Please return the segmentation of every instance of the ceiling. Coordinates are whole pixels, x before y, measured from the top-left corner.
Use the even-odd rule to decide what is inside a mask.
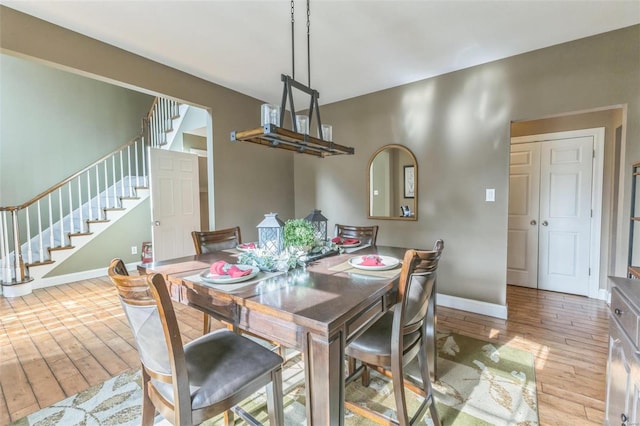
[[[640,23],[640,1],[596,0],[531,1],[493,1],[313,0],[311,4],[310,18],[311,86],[320,92],[320,105],[373,92],[553,45]],[[267,102],[279,103],[282,93],[280,74],[292,74],[290,2],[281,0],[127,1],[64,1],[0,0],[1,4],[97,39]],[[307,85],[306,2],[298,0],[295,4],[295,35],[296,80]],[[306,107],[309,101],[297,102],[296,106]]]

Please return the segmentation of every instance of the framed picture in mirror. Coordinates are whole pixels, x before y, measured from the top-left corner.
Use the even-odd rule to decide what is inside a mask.
[[[414,198],[415,194],[415,169],[413,165],[404,165],[404,198]]]

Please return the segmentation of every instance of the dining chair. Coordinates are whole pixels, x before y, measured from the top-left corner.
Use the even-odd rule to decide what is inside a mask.
[[[142,425],[153,425],[156,410],[173,425],[186,425],[199,424],[212,417],[224,413],[225,424],[233,424],[234,412],[250,424],[259,424],[252,416],[235,406],[266,386],[269,423],[275,425],[283,424],[283,403],[281,370],[282,358],[268,349],[246,338],[225,329],[220,329],[200,337],[183,346],[177,320],[164,278],[160,274],[129,276],[121,259],[114,259],[108,269],[108,274],[118,291],[120,301],[134,336],[142,366]]]
[[[371,245],[376,245],[377,235],[379,227],[377,225],[371,226],[358,226],[335,224],[335,237],[354,238],[360,240],[361,244],[364,245],[368,244]]]
[[[195,250],[197,255],[227,249],[235,248],[242,243],[241,237],[240,226],[210,231],[192,231],[192,236],[194,243]],[[209,314],[203,313],[203,334],[209,333],[211,330],[211,318]]]
[[[210,231],[192,231],[192,236],[194,243],[196,254],[202,254],[236,247],[242,243],[241,236],[240,227],[236,226],[236,227]]]
[[[369,386],[369,366],[391,377],[396,408],[397,421],[360,405],[346,401],[345,406],[350,410],[382,424],[390,424],[409,425],[421,419],[429,408],[434,425],[440,425],[433,395],[430,374],[430,364],[435,371],[435,302],[437,266],[444,247],[444,241],[438,240],[432,251],[407,250],[405,254],[399,280],[398,296],[397,303],[361,335],[351,342],[346,348],[345,353],[350,359],[350,365],[353,359],[360,361],[361,365],[354,370],[350,367],[350,374],[346,381],[350,383],[362,374],[364,386]],[[424,400],[411,419],[408,414],[405,392],[406,388],[423,396]],[[417,357],[419,369],[419,381],[407,375],[406,366]]]

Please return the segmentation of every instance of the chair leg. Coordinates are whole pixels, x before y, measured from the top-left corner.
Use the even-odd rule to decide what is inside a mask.
[[[400,368],[399,371],[392,371],[392,379],[394,396],[396,404],[396,413],[399,426],[409,426],[410,424],[409,416],[407,410],[406,398],[405,397],[404,381],[402,368]]]
[[[271,382],[266,386],[267,406],[269,418],[269,425],[284,425],[283,400],[283,393],[281,368],[279,368],[271,373]]]
[[[347,357],[348,361],[348,376],[349,376],[353,375],[356,370],[356,359],[353,357]]]
[[[433,394],[433,390],[430,377],[431,373],[429,369],[430,365],[434,365],[430,361],[431,350],[425,344],[418,353],[418,358],[423,384],[423,388],[425,400],[428,400],[430,413],[434,426],[440,426],[439,416],[438,415]]]
[[[211,320],[209,314],[205,313],[203,313],[203,335],[206,334],[208,334],[211,330],[210,331],[211,324]]]
[[[148,386],[150,379],[143,366],[142,371],[142,392],[143,396],[142,407],[142,417],[141,426],[151,426],[154,424],[155,412],[155,408],[149,396],[148,390]]]
[[[235,420],[234,413],[232,409],[230,409],[225,411],[223,416],[224,418],[224,425],[227,426],[231,426],[235,424]]]
[[[361,378],[362,382],[362,385],[367,388],[370,384],[370,370],[367,365],[363,363],[362,366],[363,369]]]

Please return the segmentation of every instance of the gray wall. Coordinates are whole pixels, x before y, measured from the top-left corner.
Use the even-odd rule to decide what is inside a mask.
[[[264,212],[277,211],[283,219],[294,218],[293,187],[293,157],[291,153],[265,149],[248,144],[230,143],[230,131],[256,127],[259,123],[261,102],[220,86],[51,24],[0,5],[0,47],[4,53],[39,61],[103,81],[153,95],[160,95],[203,108],[212,115],[216,229],[239,225],[242,229],[243,238],[249,241],[257,238],[256,225],[262,220]],[[17,179],[13,178],[7,185],[17,184]]]
[[[0,206],[21,204],[128,142],[141,133],[141,120],[148,112],[153,100],[150,96],[18,58],[0,54]]]
[[[322,107],[323,122],[334,124],[334,141],[356,147],[356,155],[319,160],[261,148],[229,143],[230,130],[256,127],[260,102],[216,85],[0,6],[0,46],[11,53],[41,59],[152,93],[159,93],[203,107],[212,113],[214,126],[214,153],[216,227],[241,225],[245,241],[256,237],[255,227],[263,211],[278,211],[283,219],[305,216],[313,208],[321,208],[331,223],[380,224],[380,243],[429,248],[437,238],[445,238],[446,246],[440,270],[439,289],[442,293],[505,305],[508,175],[510,122],[612,105],[628,104],[622,172],[625,177],[621,190],[622,211],[629,211],[630,164],[640,158],[640,50],[640,25],[530,53]],[[417,156],[419,171],[419,220],[415,222],[374,221],[367,219],[366,168],[370,156],[378,147],[390,143],[406,144]],[[496,188],[496,203],[484,203],[484,188]],[[618,247],[626,246],[626,228],[617,234]]]
[[[377,224],[381,226],[378,238],[379,243],[405,246],[430,247],[437,238],[445,239],[445,250],[439,270],[439,292],[504,305],[506,301],[506,263],[509,150],[511,121],[537,118],[615,105],[627,104],[626,144],[623,148],[622,211],[629,212],[630,166],[640,155],[640,25],[628,28],[536,51],[322,107],[322,121],[333,125],[333,138],[338,143],[355,147],[356,155],[319,161],[299,156],[295,157],[295,190],[296,212],[299,216],[313,208],[320,208],[330,221],[358,225]],[[416,154],[419,171],[419,220],[415,222],[378,221],[367,219],[366,169],[369,158],[376,149],[388,143],[404,144]],[[626,253],[627,222],[616,236],[617,253]],[[496,188],[496,203],[484,202],[485,188]],[[625,263],[620,254],[615,263]],[[610,229],[610,222],[602,225]],[[618,267],[617,274],[625,274]]]

